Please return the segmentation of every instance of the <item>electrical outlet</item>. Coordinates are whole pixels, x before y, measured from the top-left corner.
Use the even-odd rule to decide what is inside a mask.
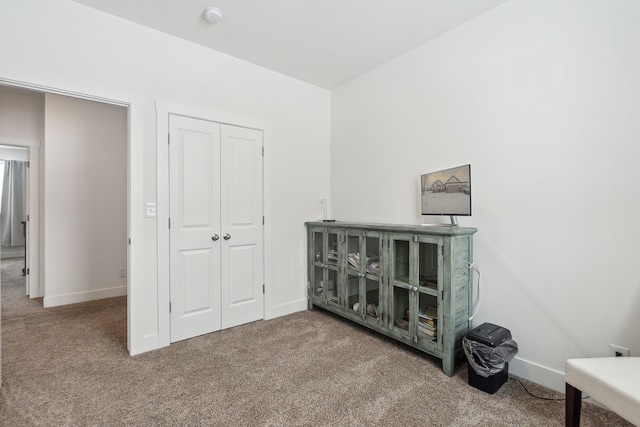
[[[609,356],[614,357],[629,357],[630,355],[630,349],[626,348],[612,344],[610,344],[609,349]]]

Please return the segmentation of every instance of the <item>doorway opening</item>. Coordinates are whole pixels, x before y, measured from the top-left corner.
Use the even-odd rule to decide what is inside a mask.
[[[13,278],[15,271],[22,272],[22,282],[25,296],[31,295],[27,279],[27,217],[28,185],[27,176],[29,149],[24,147],[4,146],[0,145],[0,256],[3,261],[3,274],[6,269],[9,275]]]
[[[12,258],[23,258],[21,272],[25,277],[25,294],[32,298],[37,298],[43,295],[40,279],[39,256],[40,217],[39,202],[39,153],[40,141],[11,138],[0,136],[0,171],[2,172],[0,190],[0,242],[2,247],[0,253],[1,259]]]
[[[128,171],[128,107],[25,87],[4,86],[0,84],[0,130],[0,159],[4,159],[5,170],[13,168],[9,162],[21,160],[27,165],[26,208],[23,221],[18,218],[12,220],[24,229],[18,231],[14,225],[11,231],[22,233],[26,244],[21,247],[14,232],[7,250],[1,255],[19,256],[22,250],[24,263],[25,294],[32,298],[42,298],[38,305],[47,307],[127,295],[128,291]],[[26,159],[14,159],[9,155],[12,151],[25,153]],[[22,139],[26,137],[35,137],[48,143],[42,145],[36,140]],[[40,159],[45,160],[46,153],[47,169],[41,168]],[[42,280],[46,269],[47,283]]]

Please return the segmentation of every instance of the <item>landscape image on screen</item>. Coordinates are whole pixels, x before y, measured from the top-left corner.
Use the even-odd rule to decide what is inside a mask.
[[[449,169],[425,174],[421,176],[421,209],[423,215],[456,215],[467,216],[471,215],[471,198],[470,165],[465,165],[458,167]]]

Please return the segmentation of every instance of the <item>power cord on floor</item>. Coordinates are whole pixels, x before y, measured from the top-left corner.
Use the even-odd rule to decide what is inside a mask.
[[[518,379],[510,376],[509,379],[510,379],[517,382],[529,395],[533,397],[541,400],[554,401],[565,401],[565,397],[559,398],[550,398],[548,397],[538,396],[530,392],[524,384]],[[582,400],[589,398],[589,396],[584,396],[586,397],[582,397]]]

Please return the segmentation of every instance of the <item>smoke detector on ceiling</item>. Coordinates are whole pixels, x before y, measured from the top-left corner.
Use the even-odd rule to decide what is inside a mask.
[[[221,20],[223,16],[223,14],[221,10],[215,7],[209,7],[204,10],[204,11],[203,15],[205,20],[213,24],[215,24]]]

